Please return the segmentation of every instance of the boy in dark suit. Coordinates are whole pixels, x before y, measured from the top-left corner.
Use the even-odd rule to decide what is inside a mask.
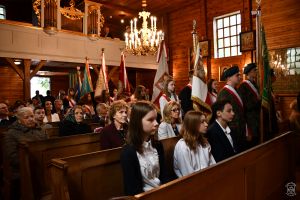
[[[219,162],[230,157],[234,155],[240,151],[240,146],[237,141],[233,130],[229,128],[228,123],[233,120],[234,116],[233,108],[229,100],[223,100],[215,102],[212,106],[212,116],[209,127],[207,131],[207,137],[212,149],[211,151],[216,162]]]

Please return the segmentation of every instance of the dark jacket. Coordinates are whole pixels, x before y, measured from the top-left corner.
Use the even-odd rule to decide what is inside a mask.
[[[125,195],[133,195],[138,194],[144,192],[143,189],[143,185],[144,187],[143,181],[142,174],[141,174],[139,161],[137,156],[137,152],[134,146],[130,145],[126,145],[125,147],[124,145],[121,155],[121,162],[123,173],[124,189]],[[162,184],[167,182],[168,180],[166,174],[165,166],[164,162],[164,152],[162,144],[158,141],[154,146],[157,150],[159,158],[160,172],[159,179]]]
[[[193,103],[191,99],[191,93],[192,91],[190,87],[189,86],[185,86],[180,92],[179,97],[181,105],[181,107],[183,111],[183,115],[185,115],[188,111],[193,110]]]
[[[219,93],[217,98],[218,102],[220,100],[229,100],[231,103],[235,114],[233,120],[229,123],[228,124],[231,130],[235,135],[236,139],[237,139],[239,144],[244,144],[246,147],[246,122],[244,110],[244,107],[240,105],[238,101],[234,95],[233,95],[227,90],[223,88]]]
[[[5,133],[4,137],[3,146],[4,160],[8,161],[12,171],[12,175],[11,179],[18,179],[20,174],[19,169],[19,162],[20,164],[19,157],[18,144],[22,141],[34,141],[38,140],[47,139],[47,138],[46,134],[42,131],[41,127],[38,126],[34,128],[28,128],[16,121],[11,125],[6,133]]]
[[[0,128],[8,127],[10,125],[14,122],[16,121],[16,117],[14,116],[12,116],[7,119],[9,120],[5,119],[1,120],[0,123]]]
[[[59,132],[60,136],[66,136],[75,135],[79,134],[92,133],[92,131],[89,125],[84,123],[75,123],[68,120],[63,120],[59,125]]]
[[[126,136],[127,132],[127,128],[125,126],[123,132],[116,129],[115,124],[112,122],[111,124],[103,128],[100,134],[100,145],[102,150],[107,149],[109,149],[123,146],[125,143]]]
[[[224,132],[220,126],[215,120],[209,127],[207,131],[206,136],[211,146],[211,151],[216,162],[219,162],[232,156],[236,154],[240,151],[240,147],[237,143],[235,136],[236,135],[231,132],[230,134],[232,138],[234,148],[232,148],[231,144],[228,139]]]

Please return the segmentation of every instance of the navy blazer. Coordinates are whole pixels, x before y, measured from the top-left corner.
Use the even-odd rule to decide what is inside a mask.
[[[214,158],[216,162],[219,162],[232,156],[238,153],[240,148],[238,147],[235,135],[231,132],[230,134],[232,138],[234,148],[232,147],[230,142],[222,129],[219,124],[215,121],[209,126],[209,127],[206,135],[210,145],[211,145],[211,151]],[[231,131],[233,131],[232,128]]]
[[[144,192],[143,189],[144,184],[143,181],[142,175],[140,170],[140,166],[135,147],[131,145],[125,145],[123,148],[121,155],[121,164],[123,172],[124,189],[125,195],[135,195]],[[167,182],[168,180],[166,173],[166,171],[164,162],[164,152],[162,144],[158,141],[154,146],[157,150],[159,158],[160,172],[159,178],[161,183],[162,184]]]

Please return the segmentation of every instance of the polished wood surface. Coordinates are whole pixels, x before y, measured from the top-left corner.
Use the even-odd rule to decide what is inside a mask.
[[[225,199],[254,200],[279,200],[287,198],[285,184],[295,181],[295,163],[293,151],[295,146],[293,133],[289,132],[260,145],[238,155],[223,161],[216,165],[182,178],[170,182],[150,191],[141,194],[135,195],[135,199],[154,199],[158,200],[169,199],[196,199],[194,198],[221,200]]]
[[[69,156],[79,154],[91,152],[100,150],[100,134],[84,134],[82,135],[78,135],[66,137],[54,138],[41,141],[29,142],[24,142],[20,144],[20,154],[21,184],[21,188],[22,198],[28,200],[40,198],[47,195],[51,194],[50,187],[50,175],[48,171],[48,166],[52,158],[56,158]]]

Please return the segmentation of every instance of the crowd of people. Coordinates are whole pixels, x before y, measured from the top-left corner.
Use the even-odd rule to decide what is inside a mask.
[[[59,123],[60,136],[67,136],[95,132],[100,134],[100,143],[101,149],[109,149],[123,146],[121,161],[124,179],[124,190],[126,195],[132,195],[147,191],[169,181],[164,164],[164,152],[160,140],[172,137],[181,137],[174,148],[174,172],[179,177],[185,176],[215,164],[258,144],[260,136],[259,126],[260,120],[260,105],[261,99],[256,82],[257,68],[253,62],[245,67],[243,72],[247,77],[241,84],[241,75],[238,66],[234,65],[226,70],[223,75],[226,85],[218,92],[218,82],[212,79],[208,83],[208,92],[212,114],[208,115],[200,111],[193,110],[193,104],[191,97],[193,70],[189,72],[190,81],[181,91],[178,97],[175,91],[175,81],[171,76],[165,80],[163,93],[159,100],[159,107],[149,101],[146,88],[142,85],[137,86],[133,95],[129,98],[123,99],[115,88],[113,96],[102,101],[95,99],[92,93],[87,94],[77,102],[74,88],[70,88],[66,94],[62,89],[56,98],[52,97],[50,90],[44,98],[38,91],[32,100],[25,103],[18,100],[10,110],[5,102],[0,102],[0,126],[9,128],[5,135],[3,145],[4,159],[8,160],[13,171],[12,182],[16,189],[20,188],[18,166],[19,168],[17,146],[22,139],[27,141],[47,139],[45,131],[54,122]],[[293,126],[299,129],[299,94],[297,100],[293,105],[293,112],[291,118]],[[98,128],[91,130],[85,119],[99,124]],[[13,196],[19,194],[14,192]]]

